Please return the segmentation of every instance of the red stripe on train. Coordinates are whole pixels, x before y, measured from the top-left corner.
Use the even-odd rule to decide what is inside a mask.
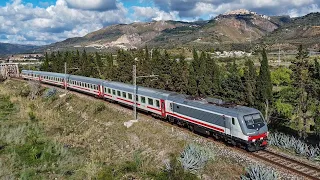
[[[262,138],[266,138],[267,137],[267,133],[265,133],[258,135],[254,136],[250,136],[248,137],[248,141],[259,140]]]
[[[148,106],[146,107],[155,111],[162,112],[160,111],[162,110],[158,109],[152,107]]]

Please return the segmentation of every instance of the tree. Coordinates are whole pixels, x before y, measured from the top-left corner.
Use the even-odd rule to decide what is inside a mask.
[[[172,73],[172,80],[171,89],[176,92],[185,93],[187,93],[188,79],[188,65],[186,61],[185,62],[185,58],[181,53],[180,55],[177,59],[173,61],[172,70],[171,75]]]
[[[202,52],[199,59],[199,68],[197,72],[198,90],[198,95],[201,96],[205,96],[211,94],[210,89],[211,83],[208,75],[207,74],[207,61],[206,63],[207,55],[203,52]]]
[[[131,83],[132,81],[132,72],[133,66],[135,63],[133,56],[128,52],[123,51],[125,50],[118,50],[117,57],[117,64],[116,68],[117,72],[117,76],[116,79],[121,82],[127,83]]]
[[[103,77],[103,73],[105,69],[105,67],[101,57],[99,53],[97,51],[95,54],[95,60],[96,68],[98,72],[97,77],[99,77],[103,79],[106,77]]]
[[[198,62],[199,60],[197,52],[193,48],[193,60],[190,65],[189,70],[188,87],[188,94],[193,95],[198,95],[198,89],[197,78],[197,74]]]
[[[295,61],[292,62],[293,65],[291,66],[293,73],[293,77],[295,81],[299,83],[295,84],[294,85],[294,86],[297,90],[299,95],[298,100],[297,110],[296,108],[297,113],[296,124],[299,129],[300,133],[300,136],[306,137],[307,125],[307,119],[309,118],[307,114],[308,110],[308,106],[310,105],[311,100],[309,88],[310,88],[307,84],[310,82],[309,77],[309,68],[308,57],[308,53],[307,51],[303,49],[302,45],[300,45],[298,51]],[[302,129],[298,127],[301,121],[302,123]]]
[[[221,89],[221,74],[219,65],[217,64],[215,59],[211,58],[208,54],[207,57],[207,63],[206,61],[207,74],[209,78],[210,84],[210,94],[217,95],[217,97],[220,93]]]
[[[314,60],[314,78],[320,80],[320,64],[316,58]]]
[[[88,76],[86,77],[90,76],[89,66],[90,66],[87,54],[85,49],[84,49],[80,58],[80,63],[79,63],[81,67],[81,72],[80,70],[81,74],[79,75]]]
[[[114,77],[116,73],[115,72],[114,62],[113,62],[114,60],[112,54],[108,54],[106,57],[107,61],[106,62],[106,66],[105,75],[106,79],[111,80],[112,80],[116,77]]]
[[[271,78],[266,51],[264,48],[261,53],[262,56],[260,70],[259,75],[257,79],[257,87],[256,85],[257,91],[257,106],[265,115],[266,120],[268,120],[268,109],[267,109],[269,105],[272,101],[272,85]]]
[[[248,59],[245,64],[246,66],[246,68],[244,72],[245,86],[245,92],[246,92],[245,96],[246,101],[249,106],[253,106],[255,105],[255,101],[256,79],[256,70],[254,66],[254,64],[252,60]]]
[[[278,86],[281,85],[288,85],[292,83],[291,77],[292,71],[289,69],[285,67],[282,67],[275,70],[276,71],[271,72],[271,79],[273,84]]]
[[[58,68],[57,65],[58,67],[58,62],[55,52],[52,52],[50,56],[50,61],[52,62],[51,65],[52,63],[51,67],[51,71],[54,72],[58,72]]]
[[[44,62],[41,67],[41,69],[40,67],[41,71],[45,71],[49,72],[50,71],[49,67],[50,63],[49,57],[47,51],[45,54],[45,58]]]
[[[245,89],[243,83],[239,74],[238,68],[236,63],[235,60],[234,60],[232,64],[228,63],[227,66],[227,75],[222,82],[222,89],[224,90],[222,93],[223,96],[227,99],[233,102],[240,103],[242,103],[244,100],[244,95]]]

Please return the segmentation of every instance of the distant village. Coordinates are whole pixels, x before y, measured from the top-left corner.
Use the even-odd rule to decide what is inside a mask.
[[[0,63],[22,63],[33,62],[37,62],[43,58],[44,56],[44,54],[14,54],[16,55],[12,55],[5,57],[0,58]]]

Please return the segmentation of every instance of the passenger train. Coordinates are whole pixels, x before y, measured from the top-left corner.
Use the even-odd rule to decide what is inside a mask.
[[[231,105],[220,103],[212,99],[193,99],[189,96],[167,91],[137,86],[136,99],[138,109],[146,112],[163,119],[167,120],[172,123],[187,127],[192,131],[194,131],[211,136],[217,139],[221,139],[233,145],[237,145],[250,151],[256,151],[266,148],[267,144],[268,129],[261,112],[256,109],[237,105]],[[103,80],[99,79],[73,75],[38,71],[22,70],[21,77],[25,79],[38,81],[42,83],[63,87],[67,86],[68,89],[88,94],[114,102],[129,106],[133,106],[134,103],[133,98],[134,90],[133,86],[128,84]]]

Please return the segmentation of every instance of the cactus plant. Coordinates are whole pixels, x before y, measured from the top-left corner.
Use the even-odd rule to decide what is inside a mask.
[[[52,97],[56,95],[57,91],[55,88],[51,88],[47,90],[43,96],[44,98],[48,98]]]
[[[179,161],[181,162],[183,168],[188,171],[192,172],[196,172],[198,171],[205,166],[205,165],[210,158],[212,159],[214,156],[210,151],[205,148],[199,146],[197,145],[191,144],[187,146],[181,154]]]
[[[276,132],[274,133],[270,133],[269,137],[268,137],[270,146],[271,145],[276,146],[283,149],[287,149],[295,152],[296,154],[307,157],[308,158],[311,160],[316,160],[317,157],[320,156],[320,148],[318,147],[314,147],[300,140],[295,138],[296,137],[286,135],[286,134]]]
[[[241,176],[241,179],[244,180],[274,180],[278,179],[278,175],[277,174],[274,170],[270,169],[268,169],[264,167],[257,165],[253,165],[246,169],[246,174]]]

